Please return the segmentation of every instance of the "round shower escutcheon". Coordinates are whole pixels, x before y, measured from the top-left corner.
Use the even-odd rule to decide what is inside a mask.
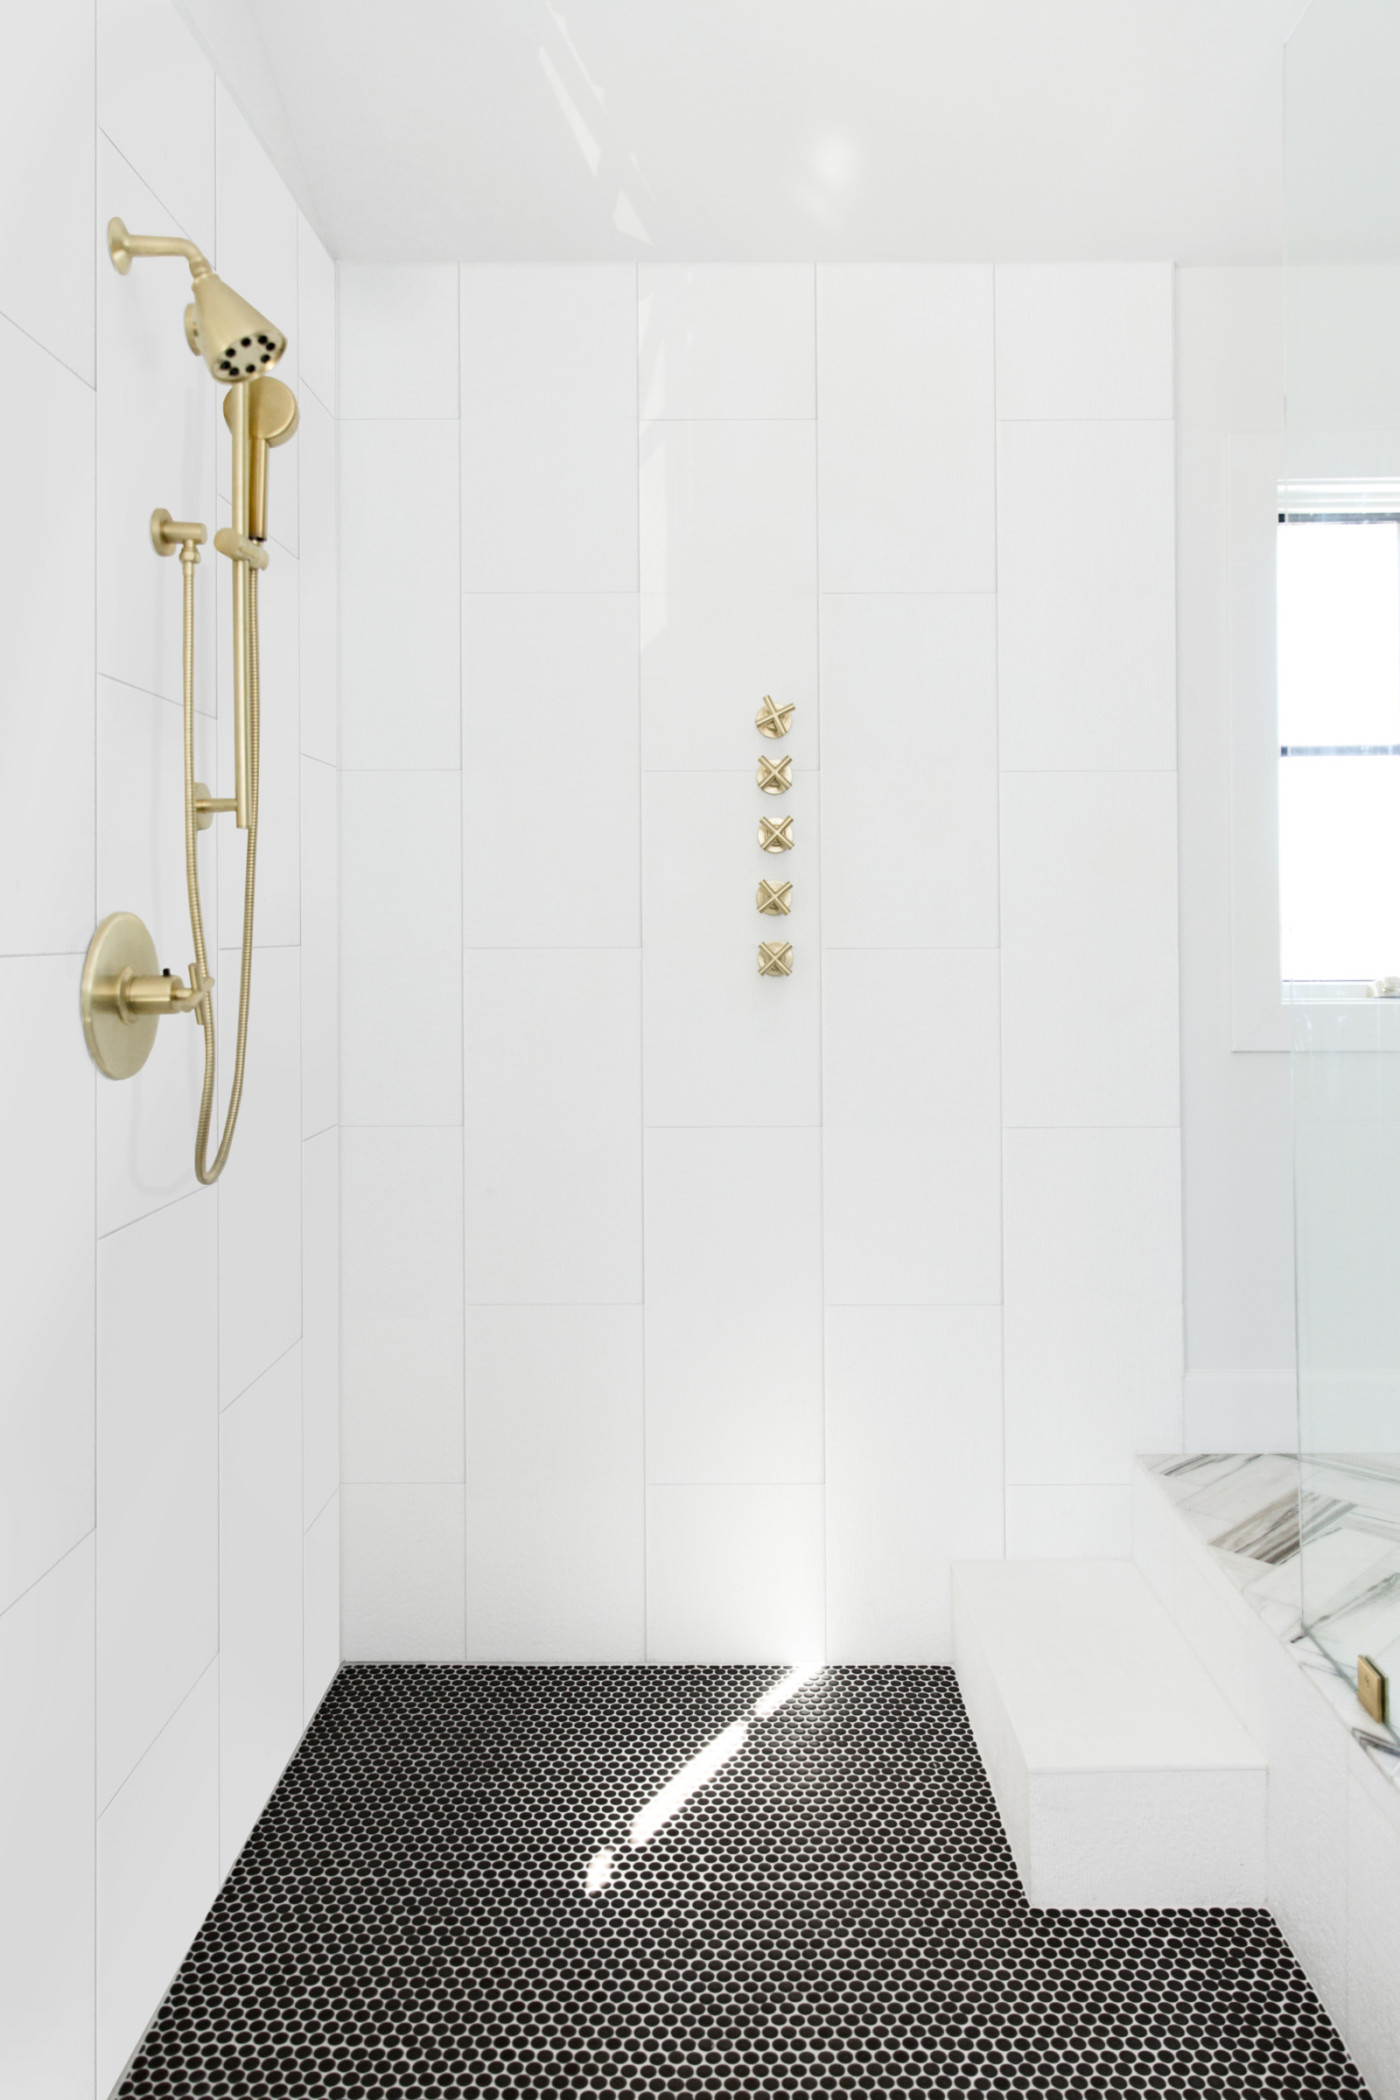
[[[84,960],[80,996],[83,1025],[88,1050],[102,1074],[116,1081],[132,1077],[145,1065],[155,1042],[160,1017],[153,1013],[124,1018],[117,1006],[116,988],[125,976],[149,977],[161,974],[157,952],[150,933],[139,916],[126,910],[110,913],[97,927]]]

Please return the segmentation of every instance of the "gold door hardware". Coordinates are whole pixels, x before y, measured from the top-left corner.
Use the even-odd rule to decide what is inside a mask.
[[[757,760],[757,784],[762,791],[773,796],[789,790],[793,784],[792,757],[789,753],[779,760],[774,760],[762,755]]]
[[[758,885],[756,900],[757,910],[766,916],[789,915],[791,908],[791,900],[793,885],[789,882],[773,882],[763,878]]]
[[[1388,1720],[1388,1678],[1368,1656],[1360,1655],[1357,1662],[1357,1687],[1360,1703],[1371,1718],[1384,1725]]]
[[[86,1042],[94,1061],[106,1076],[116,1079],[130,1078],[144,1066],[155,1043],[158,1019],[167,1015],[206,1009],[214,982],[191,963],[189,985],[160,968],[154,943],[143,921],[134,913],[119,911],[109,914],[97,928],[87,952],[81,980],[80,1003]]]
[[[758,947],[758,974],[765,976],[786,977],[792,975],[793,963],[793,950],[791,942],[761,942]]]
[[[226,1164],[239,1115],[244,1085],[252,966],[258,832],[260,717],[259,576],[267,565],[268,454],[295,434],[299,415],[295,395],[270,371],[286,350],[286,336],[214,274],[197,245],[181,237],[132,235],[117,217],[106,229],[110,259],[123,276],[137,257],[176,257],[188,263],[193,297],[185,312],[186,342],[227,390],[223,410],[232,438],[231,525],[215,532],[214,549],[231,561],[235,794],[217,798],[194,772],[195,571],[207,533],[202,523],[175,520],[163,508],[152,515],[149,531],[158,555],[181,554],[185,871],[194,950],[188,986],[158,970],[154,948],[141,922],[129,913],[114,913],[100,925],[90,947],[82,983],[82,1012],[89,1050],[108,1077],[130,1077],[146,1062],[160,1015],[187,1010],[197,1013],[204,1035],[204,1074],[195,1140],[195,1174],[200,1184],[215,1182]],[[199,887],[197,836],[226,812],[246,834],[243,923],[234,1068],[222,1135],[212,1160],[208,1158],[216,1079],[215,1024]]]
[[[761,734],[770,739],[785,737],[790,728],[795,709],[793,704],[778,706],[769,695],[765,695],[755,717],[755,724]]]
[[[790,851],[795,843],[793,835],[793,817],[789,815],[779,819],[761,818],[758,831],[758,843],[764,852],[775,853]]]

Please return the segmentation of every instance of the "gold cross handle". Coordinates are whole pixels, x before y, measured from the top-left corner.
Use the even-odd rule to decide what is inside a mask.
[[[779,819],[761,818],[758,831],[758,843],[764,852],[777,853],[790,851],[795,843],[793,833],[793,817],[789,815]]]
[[[776,795],[788,791],[793,784],[792,757],[790,753],[777,761],[764,755],[760,756],[757,763],[757,784],[762,791],[770,795]]]
[[[785,942],[760,942],[758,949],[758,974],[766,976],[791,976],[793,967],[793,944]]]
[[[775,882],[765,879],[760,881],[756,897],[757,910],[762,914],[771,916],[790,915],[793,884],[789,882]]]
[[[765,695],[755,717],[755,724],[761,734],[770,739],[780,738],[786,735],[790,728],[795,709],[794,704],[776,705],[770,696]]]

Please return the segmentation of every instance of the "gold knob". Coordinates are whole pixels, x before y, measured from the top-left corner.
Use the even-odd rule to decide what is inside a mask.
[[[764,879],[759,884],[756,899],[757,910],[766,916],[789,915],[791,908],[791,898],[793,885],[789,882],[774,882]]]
[[[790,789],[793,783],[791,753],[777,761],[761,755],[757,761],[757,784],[762,791],[771,795],[781,794]]]
[[[785,942],[761,942],[758,947],[758,974],[766,976],[791,976],[793,966],[793,944]]]
[[[780,819],[760,818],[758,834],[758,843],[764,852],[777,853],[790,851],[795,843],[793,835],[793,817],[789,815]]]
[[[770,739],[780,738],[786,735],[790,728],[795,709],[793,704],[777,706],[769,695],[765,695],[755,717],[755,724],[761,734]]]

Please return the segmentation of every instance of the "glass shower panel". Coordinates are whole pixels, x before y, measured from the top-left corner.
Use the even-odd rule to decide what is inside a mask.
[[[1353,1685],[1363,1656],[1394,1680],[1400,1721],[1400,995],[1400,530],[1400,288],[1400,8],[1391,0],[1311,0],[1287,46],[1285,73],[1287,412],[1280,536],[1280,823],[1283,852],[1283,966],[1292,1032],[1302,1616],[1305,1628]]]

